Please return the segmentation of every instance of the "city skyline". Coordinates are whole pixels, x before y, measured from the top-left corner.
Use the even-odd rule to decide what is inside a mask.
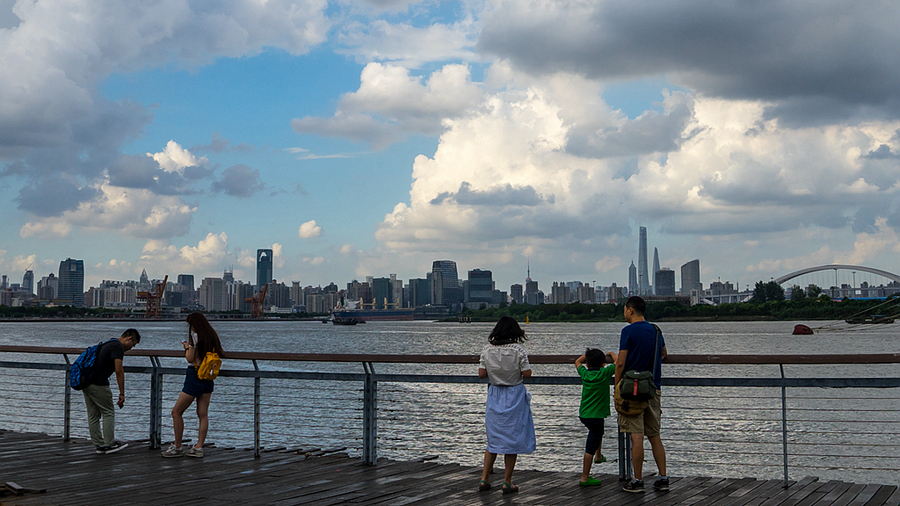
[[[435,259],[454,259],[461,271],[490,268],[499,287],[522,282],[526,263],[542,283],[567,280],[625,285],[642,226],[659,252],[659,265],[676,271],[695,258],[702,260],[704,280],[730,280],[742,287],[808,266],[831,264],[864,265],[895,272],[900,245],[900,55],[884,49],[899,41],[900,4],[871,9],[825,0],[813,8],[784,0],[763,3],[651,2],[433,2],[380,0],[187,3],[175,10],[133,0],[116,2],[0,0],[0,135],[0,272],[19,282],[26,269],[42,278],[67,257],[83,260],[87,287],[106,279],[137,279],[140,273],[192,273],[197,281],[233,266],[234,277],[254,281],[257,249],[272,250],[274,278],[318,283],[394,273],[406,280],[429,272]],[[653,283],[646,258],[638,282]]]

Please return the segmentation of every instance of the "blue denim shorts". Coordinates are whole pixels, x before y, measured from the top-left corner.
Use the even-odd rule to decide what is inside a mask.
[[[194,397],[200,397],[205,394],[211,394],[214,389],[214,381],[200,380],[198,377],[196,368],[190,365],[187,369],[185,377],[184,384],[182,391],[187,394]]]

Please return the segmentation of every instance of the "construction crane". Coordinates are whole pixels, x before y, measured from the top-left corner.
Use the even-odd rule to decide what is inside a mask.
[[[146,304],[145,319],[158,318],[161,314],[161,303],[166,287],[168,276],[166,275],[162,283],[156,285],[155,289],[149,292],[147,291],[137,292],[137,299],[146,299]]]
[[[255,296],[246,298],[245,301],[251,303],[251,318],[262,319],[264,315],[264,310],[263,306],[267,290],[268,284],[265,284],[259,292]]]

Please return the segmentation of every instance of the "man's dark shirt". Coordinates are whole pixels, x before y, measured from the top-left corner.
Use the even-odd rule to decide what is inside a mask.
[[[115,359],[123,359],[124,355],[124,347],[120,341],[114,340],[103,343],[100,347],[95,369],[95,374],[91,380],[91,384],[106,386],[110,385],[109,378],[115,370]]]

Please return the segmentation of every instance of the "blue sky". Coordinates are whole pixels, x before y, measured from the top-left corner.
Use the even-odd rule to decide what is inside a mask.
[[[647,226],[650,248],[659,248],[661,264],[674,269],[699,257],[704,285],[717,279],[750,284],[809,266],[835,263],[870,266],[897,273],[900,116],[898,6],[863,9],[841,2],[733,4],[709,1],[624,3],[600,2],[228,1],[212,7],[182,0],[152,3],[66,0],[0,1],[0,214],[0,272],[17,281],[30,264],[38,277],[54,272],[66,256],[85,260],[88,287],[104,279],[136,279],[144,268],[152,278],[191,272],[200,279],[233,267],[236,278],[254,283],[253,257],[257,248],[274,248],[276,279],[315,285],[373,276],[422,277],[436,259],[456,259],[460,270],[491,268],[500,290],[524,279],[526,261],[544,288],[556,280],[627,284],[627,267],[637,256],[637,227]]]

